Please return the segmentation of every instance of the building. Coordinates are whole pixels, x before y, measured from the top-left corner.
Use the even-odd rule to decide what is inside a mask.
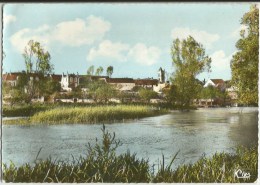
[[[137,86],[144,87],[144,88],[153,90],[154,85],[155,86],[158,86],[158,80],[156,79],[146,78],[148,79],[138,79],[134,80],[135,86]]]
[[[158,77],[159,83],[165,83],[166,79],[165,77],[166,73],[165,70],[164,70],[160,67],[158,71]]]
[[[71,92],[74,88],[80,87],[85,94],[89,92],[87,84],[92,81],[101,80],[116,87],[118,90],[126,92],[131,97],[137,94],[135,87],[141,87],[152,90],[162,95],[162,90],[166,87],[168,83],[166,81],[165,75],[165,71],[161,67],[158,71],[158,79],[148,78],[143,79],[123,78],[111,78],[107,76],[81,75],[67,72],[66,74],[50,74],[48,75],[51,79],[60,83],[61,87],[61,94],[67,94],[67,92]],[[22,73],[20,71],[16,73],[7,73],[2,76],[3,80],[9,83],[13,86],[17,85],[17,81]],[[31,81],[38,80],[40,79],[41,75],[34,73],[30,73],[29,76]]]
[[[11,86],[15,86],[17,85],[17,81],[19,77],[20,74],[22,74],[18,72],[16,73],[7,73],[2,75],[2,81],[7,83],[11,85]]]
[[[79,75],[77,74],[69,74],[67,71],[67,74],[65,74],[63,73],[61,77],[61,82],[60,80],[62,90],[67,91],[72,91],[72,89],[76,88],[79,84]]]
[[[109,84],[114,85],[118,90],[123,91],[131,91],[135,86],[135,81],[131,78],[106,78],[105,81]]]
[[[221,90],[225,90],[225,81],[222,79],[209,79],[205,84],[203,87],[205,87],[212,86],[220,89]]]

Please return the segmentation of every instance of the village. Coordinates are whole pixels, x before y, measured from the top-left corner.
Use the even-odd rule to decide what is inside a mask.
[[[101,81],[114,87],[118,91],[125,94],[127,96],[123,99],[118,97],[109,98],[108,102],[120,103],[125,102],[139,102],[138,95],[138,89],[142,88],[148,90],[155,92],[157,95],[150,98],[148,100],[149,103],[167,103],[166,96],[166,92],[170,89],[171,83],[166,77],[166,71],[160,67],[158,71],[158,79],[148,78],[141,79],[139,78],[135,79],[131,78],[113,78],[108,76],[94,75],[83,75],[71,73],[67,72],[66,74],[49,74],[49,78],[60,85],[60,90],[56,94],[56,96],[52,96],[51,100],[47,100],[44,96],[38,96],[33,97],[32,102],[53,102],[76,103],[96,103],[92,98],[88,98],[89,90],[84,84],[87,78],[88,83],[97,81]],[[211,95],[211,97],[204,97],[198,98],[193,100],[193,104],[197,107],[222,107],[239,106],[236,102],[237,98],[237,92],[236,88],[230,85],[230,81],[225,81],[222,79],[208,79],[206,82],[205,78],[203,81],[199,81],[200,85],[204,88],[212,87],[217,90],[226,94],[225,98],[215,95]],[[2,79],[3,83],[9,84],[11,87],[15,87],[19,78],[24,72],[10,72],[2,75]],[[35,81],[39,81],[40,76],[36,73],[30,73],[29,76],[31,82]],[[78,88],[85,96],[78,96],[74,94],[73,96],[68,96]],[[6,94],[3,98],[3,104],[9,104],[6,99],[10,98],[11,94]]]
[[[2,4],[2,53],[1,94],[2,100],[1,113],[1,180],[6,183],[200,183],[256,183],[259,179],[258,159],[259,119],[259,4],[254,3],[103,3],[6,3]]]

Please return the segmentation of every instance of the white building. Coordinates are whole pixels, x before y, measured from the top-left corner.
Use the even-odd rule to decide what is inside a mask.
[[[74,88],[77,87],[79,84],[79,75],[77,74],[78,75],[73,74],[69,74],[67,71],[67,75],[64,75],[64,73],[62,74],[61,81],[61,88],[66,91],[71,91],[73,87]]]
[[[205,83],[204,87],[213,86],[213,87],[217,87],[221,88],[225,86],[225,83],[223,79],[210,79]]]

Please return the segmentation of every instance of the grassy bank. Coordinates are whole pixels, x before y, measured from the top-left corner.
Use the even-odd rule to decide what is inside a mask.
[[[121,121],[123,120],[136,119],[163,114],[168,112],[164,109],[159,109],[148,106],[121,105],[114,106],[110,105],[111,106],[96,106],[82,107],[84,106],[78,107],[63,107],[53,108],[38,112],[32,115],[30,118],[17,120],[5,120],[3,124],[27,124],[43,124],[56,124],[69,123],[67,124],[76,123],[82,123],[87,124],[107,122]]]
[[[2,115],[5,117],[19,117],[21,116],[26,117],[31,116],[38,112],[47,110],[52,108],[54,107],[50,105],[38,104],[35,104],[31,105],[26,105],[12,106],[14,107],[8,106],[3,106]]]
[[[202,158],[194,164],[187,165],[183,165],[179,166],[176,170],[172,170],[168,168],[160,169],[160,170],[153,179],[152,181],[156,183],[160,182],[164,182],[168,183],[173,182],[187,183],[194,182],[202,182],[209,183],[213,182],[218,183],[228,183],[251,182],[256,182],[258,175],[258,155],[257,146],[250,148],[238,147],[235,154],[223,153],[217,153],[211,158]],[[250,178],[246,179],[247,178],[237,178],[234,173],[241,169],[243,173],[250,173]],[[238,172],[238,175],[242,176],[240,172]]]
[[[56,103],[43,103],[25,104],[10,106],[4,105],[2,108],[2,113],[3,117],[27,117],[32,116],[37,113],[40,112],[53,109],[56,108],[64,108],[85,107],[91,107],[110,106],[122,105],[127,106],[145,106],[154,107],[158,109],[179,110],[182,108],[173,105],[169,103],[151,103],[135,102],[131,102],[119,104],[113,103],[112,102],[108,103],[66,103],[58,102]],[[195,109],[191,107],[190,107],[189,109]]]
[[[87,155],[86,159],[82,157],[71,164],[68,164],[62,161],[54,161],[50,159],[38,162],[33,165],[26,164],[17,168],[13,163],[9,166],[3,164],[3,179],[7,182],[54,182],[66,183],[107,182],[113,183],[118,182],[124,182],[128,183],[135,182],[152,182],[156,183],[161,182],[222,182],[230,183],[237,182],[254,182],[257,178],[257,167],[258,163],[256,146],[250,149],[242,148],[238,148],[236,154],[217,153],[211,158],[202,158],[194,164],[190,165],[182,165],[174,170],[171,169],[171,165],[176,156],[173,159],[171,163],[166,166],[163,161],[156,174],[152,172],[147,160],[143,159],[138,159],[135,154],[128,152],[117,156],[115,152],[118,146],[120,146],[120,141],[116,140],[115,136],[105,131],[105,127],[103,125],[103,137],[102,142],[97,142],[94,146],[88,145]],[[234,172],[239,169],[250,173],[250,178],[246,179],[238,178],[234,177]]]
[[[89,107],[57,108],[38,113],[32,116],[29,120],[33,123],[95,123],[108,122],[124,120],[131,119],[137,119],[145,117],[158,115],[166,112],[163,110],[152,109],[151,107],[145,106],[131,106],[119,105],[117,106],[105,106]]]

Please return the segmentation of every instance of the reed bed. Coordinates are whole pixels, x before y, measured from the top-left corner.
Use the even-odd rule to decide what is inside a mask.
[[[49,110],[37,113],[30,118],[30,122],[35,123],[46,123],[50,124],[61,123],[85,123],[89,124],[94,123],[110,122],[117,121],[132,119],[137,119],[145,117],[154,116],[161,114],[166,113],[166,110],[160,110],[147,106],[137,106],[121,105],[116,106],[106,106],[84,107],[64,107],[56,108]]]
[[[138,159],[135,154],[131,154],[129,151],[124,154],[116,155],[116,150],[121,144],[119,140],[115,139],[115,134],[107,133],[104,124],[102,129],[103,137],[101,142],[97,140],[94,146],[88,144],[87,155],[85,158],[81,157],[75,160],[70,164],[63,161],[54,161],[50,158],[42,161],[37,161],[37,155],[35,161],[36,161],[34,165],[26,164],[17,168],[12,162],[9,166],[3,163],[3,180],[6,182],[48,182],[71,183],[101,182],[114,183],[118,182],[125,183],[152,183],[166,182],[170,183],[175,182],[187,183],[194,182],[220,182],[227,183],[250,182],[255,182],[257,178],[258,160],[257,146],[250,148],[239,147],[235,154],[217,153],[211,158],[207,158],[203,157],[194,164],[186,165],[181,165],[176,169],[171,169],[171,166],[175,159],[178,153],[173,158],[171,162],[166,167],[164,164],[164,156],[157,173],[152,172],[151,168],[149,165],[148,160],[142,159]],[[250,174],[250,178],[238,178],[233,174],[239,169]]]
[[[36,113],[42,111],[44,111],[53,107],[53,106],[41,104],[36,104],[32,105],[33,104],[29,105],[11,106],[3,106],[2,115],[5,117],[12,117],[27,116],[31,116]]]

